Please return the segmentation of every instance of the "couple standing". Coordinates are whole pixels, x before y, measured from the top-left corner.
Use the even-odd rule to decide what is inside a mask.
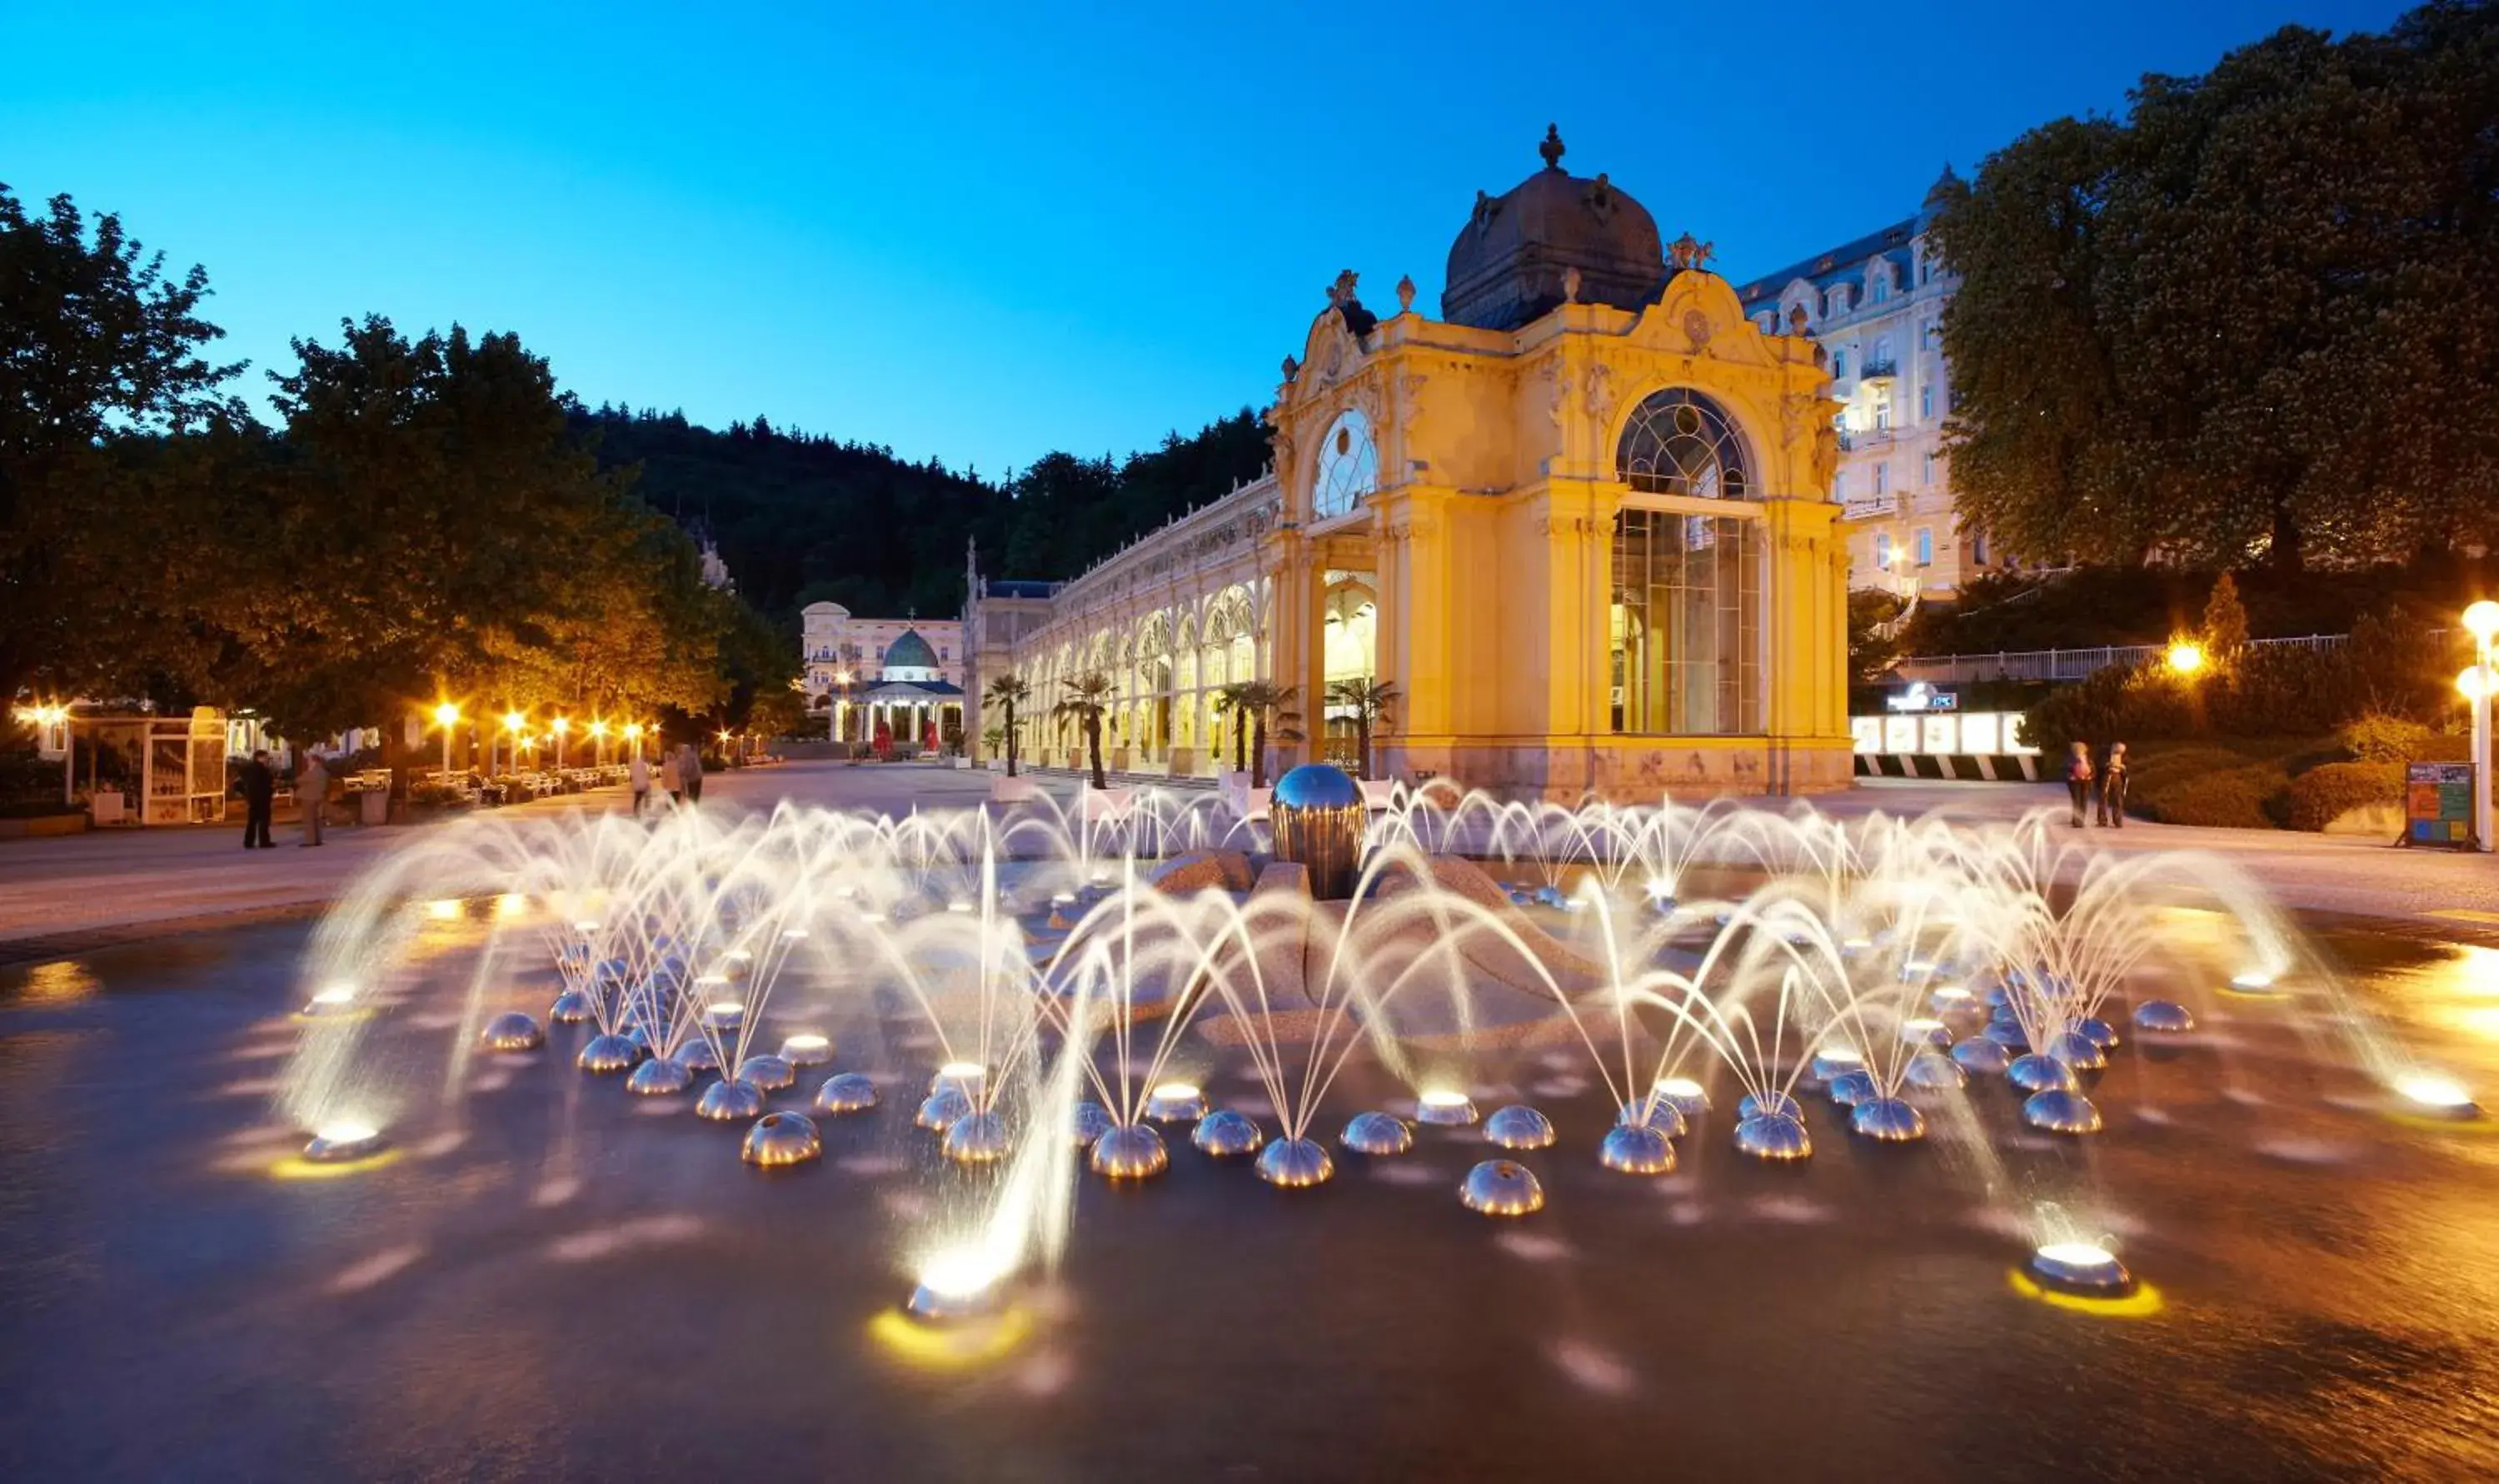
[[[242,770],[236,786],[246,805],[245,849],[272,848],[271,828],[276,775],[266,750],[255,751]],[[309,751],[301,754],[293,785],[300,811],[301,846],[309,847],[323,845],[323,815],[330,782],[323,759]]]
[[[2069,791],[2071,827],[2082,828],[2090,823],[2087,813],[2096,795],[2098,825],[2123,829],[2129,770],[2125,742],[2112,743],[2102,763],[2095,769],[2087,743],[2078,740],[2071,743],[2065,776]]]
[[[699,752],[692,742],[662,750],[661,781],[672,803],[699,804],[702,789],[702,771]],[[629,779],[633,799],[633,812],[638,817],[644,810],[651,783],[650,763],[638,750],[629,763]]]

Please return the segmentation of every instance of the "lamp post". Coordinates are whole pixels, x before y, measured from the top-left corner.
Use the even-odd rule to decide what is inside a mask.
[[[556,738],[557,758],[556,766],[560,773],[565,767],[567,739],[570,725],[568,718],[560,715],[551,720],[549,726]]]
[[[590,725],[589,730],[594,740],[597,765],[604,768],[604,744],[608,729],[603,720],[594,720]]]
[[[442,780],[447,786],[452,768],[453,730],[462,716],[458,704],[445,700],[434,708],[433,716],[442,734]]]
[[[504,714],[502,721],[504,731],[510,738],[507,767],[516,771],[520,765],[519,753],[520,734],[527,722],[526,716],[518,711],[511,711]]]
[[[641,756],[640,740],[643,734],[643,728],[640,724],[628,724],[624,729],[624,734],[630,746],[632,755],[637,758]]]
[[[2492,704],[2494,692],[2499,692],[2499,669],[2493,668],[2493,635],[2499,635],[2499,603],[2485,598],[2466,607],[2460,621],[2476,642],[2476,663],[2467,673],[2474,683],[2465,690],[2472,702],[2473,829],[2478,850],[2489,854],[2494,848],[2491,810]]]

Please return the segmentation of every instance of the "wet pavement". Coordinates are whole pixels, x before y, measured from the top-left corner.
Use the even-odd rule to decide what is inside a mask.
[[[573,1027],[526,1064],[455,1058],[474,922],[437,923],[422,974],[372,1026],[358,1073],[397,1143],[388,1159],[339,1178],[307,1178],[271,1099],[305,1028],[294,975],[307,924],[255,926],[0,970],[0,1477],[15,1479],[1266,1479],[2489,1477],[2499,1472],[2499,1132],[2387,1116],[2325,997],[2225,998],[2194,986],[2203,1032],[2157,1056],[2132,1038],[2093,1089],[2111,1126],[2096,1140],[2059,1144],[2019,1130],[2009,1091],[1983,1085],[1969,1108],[1985,1141],[1871,1147],[1809,1097],[1815,1156],[1797,1170],[1753,1165],[1728,1147],[1730,1087],[1683,1145],[1684,1169],[1658,1181],[1608,1175],[1592,1158],[1611,1113],[1582,1055],[1547,1049],[1483,1055],[1470,1072],[1481,1107],[1523,1095],[1553,1115],[1563,1144],[1525,1157],[1549,1196],[1539,1215],[1501,1223],[1462,1210],[1453,1190],[1484,1146],[1471,1130],[1420,1129],[1414,1155],[1378,1162],[1341,1153],[1332,1185],[1282,1193],[1174,1142],[1172,1172],[1133,1191],[1084,1178],[1066,1263],[993,1324],[935,1337],[897,1318],[914,1252],[977,1210],[991,1178],[945,1167],[908,1113],[934,1048],[892,1001],[845,1012],[785,985],[783,1016],[837,1035],[840,1068],[879,1073],[886,1106],[860,1120],[824,1120],[825,1161],[774,1177],[739,1165],[736,1133],[572,1071]],[[2475,1086],[2499,1089],[2499,952],[2412,937],[2334,935],[2351,1001]],[[2011,1278],[2040,1199],[2109,1234],[2158,1297],[2128,1316],[2070,1310],[2021,1294]],[[1190,1050],[1217,1102],[1257,1107],[1245,1061]],[[1400,1094],[1358,1065],[1331,1096],[1322,1128]],[[496,976],[484,1006],[544,1010],[545,982]]]

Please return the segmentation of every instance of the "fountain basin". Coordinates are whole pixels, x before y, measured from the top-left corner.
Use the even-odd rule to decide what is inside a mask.
[[[1549,1119],[1536,1109],[1523,1105],[1510,1105],[1498,1110],[1483,1122],[1483,1133],[1487,1142],[1502,1147],[1513,1149],[1532,1149],[1551,1146],[1556,1141],[1556,1133]]]
[[[2087,1298],[2120,1298],[2131,1294],[2137,1286],[2135,1278],[2116,1256],[2094,1242],[2067,1242],[2042,1244],[2033,1251],[2027,1265],[2030,1276],[2044,1287]]]
[[[1526,1166],[1505,1158],[1480,1162],[1470,1170],[1460,1188],[1460,1201],[1469,1209],[1487,1215],[1509,1217],[1521,1216],[1541,1210],[1545,1201],[1540,1180]]]
[[[682,1093],[691,1086],[695,1075],[680,1062],[670,1058],[657,1057],[645,1061],[634,1069],[626,1081],[629,1093],[642,1096],[663,1096]]]
[[[822,1143],[814,1122],[804,1115],[787,1111],[764,1114],[754,1123],[742,1143],[740,1156],[744,1162],[765,1168],[782,1168],[816,1160],[822,1153]]]
[[[545,1041],[544,1032],[534,1018],[522,1012],[507,1012],[493,1017],[481,1032],[478,1043],[481,1049],[491,1052],[511,1053],[532,1051],[543,1048]]]
[[[863,1073],[843,1073],[828,1077],[820,1087],[813,1101],[816,1113],[838,1115],[867,1111],[877,1106],[879,1098],[874,1081]]]
[[[1192,1131],[1191,1142],[1200,1151],[1214,1157],[1237,1157],[1256,1152],[1265,1140],[1255,1121],[1233,1110],[1221,1110],[1210,1113],[1200,1119]]]
[[[1332,1158],[1317,1141],[1306,1139],[1279,1139],[1260,1151],[1255,1167],[1258,1177],[1267,1183],[1283,1188],[1306,1188],[1327,1181],[1334,1174]]]
[[[1603,1167],[1619,1173],[1643,1176],[1658,1176],[1672,1173],[1677,1159],[1672,1144],[1664,1132],[1652,1125],[1616,1124],[1600,1143],[1599,1161]]]
[[[1376,1157],[1400,1155],[1411,1151],[1413,1140],[1412,1129],[1402,1120],[1381,1112],[1363,1112],[1350,1119],[1340,1135],[1340,1144],[1350,1151]]]
[[[741,1121],[759,1116],[764,1111],[765,1095],[763,1089],[749,1081],[727,1080],[714,1083],[705,1089],[696,1107],[696,1115],[713,1121]]]
[[[387,1142],[379,1131],[372,1125],[350,1120],[341,1120],[322,1125],[304,1148],[302,1158],[313,1164],[344,1164],[372,1157],[387,1148]]]
[[[1735,1133],[1736,1147],[1741,1152],[1766,1161],[1786,1162],[1809,1158],[1811,1151],[1810,1136],[1801,1118],[1791,1115],[1761,1113],[1741,1119]]]
[[[1113,1179],[1139,1179],[1160,1175],[1168,1166],[1168,1154],[1159,1133],[1146,1124],[1116,1124],[1093,1143],[1087,1164],[1094,1174]]]

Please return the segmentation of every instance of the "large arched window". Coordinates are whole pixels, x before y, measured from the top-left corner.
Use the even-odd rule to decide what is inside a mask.
[[[1620,438],[1617,459],[1618,477],[1637,491],[1705,498],[1753,499],[1758,494],[1743,440],[1723,408],[1708,397],[1687,388],[1668,388],[1652,394],[1634,409]]]
[[[1331,425],[1320,445],[1313,490],[1313,519],[1320,522],[1349,513],[1359,501],[1377,489],[1378,458],[1369,418],[1359,409],[1347,409]]]

